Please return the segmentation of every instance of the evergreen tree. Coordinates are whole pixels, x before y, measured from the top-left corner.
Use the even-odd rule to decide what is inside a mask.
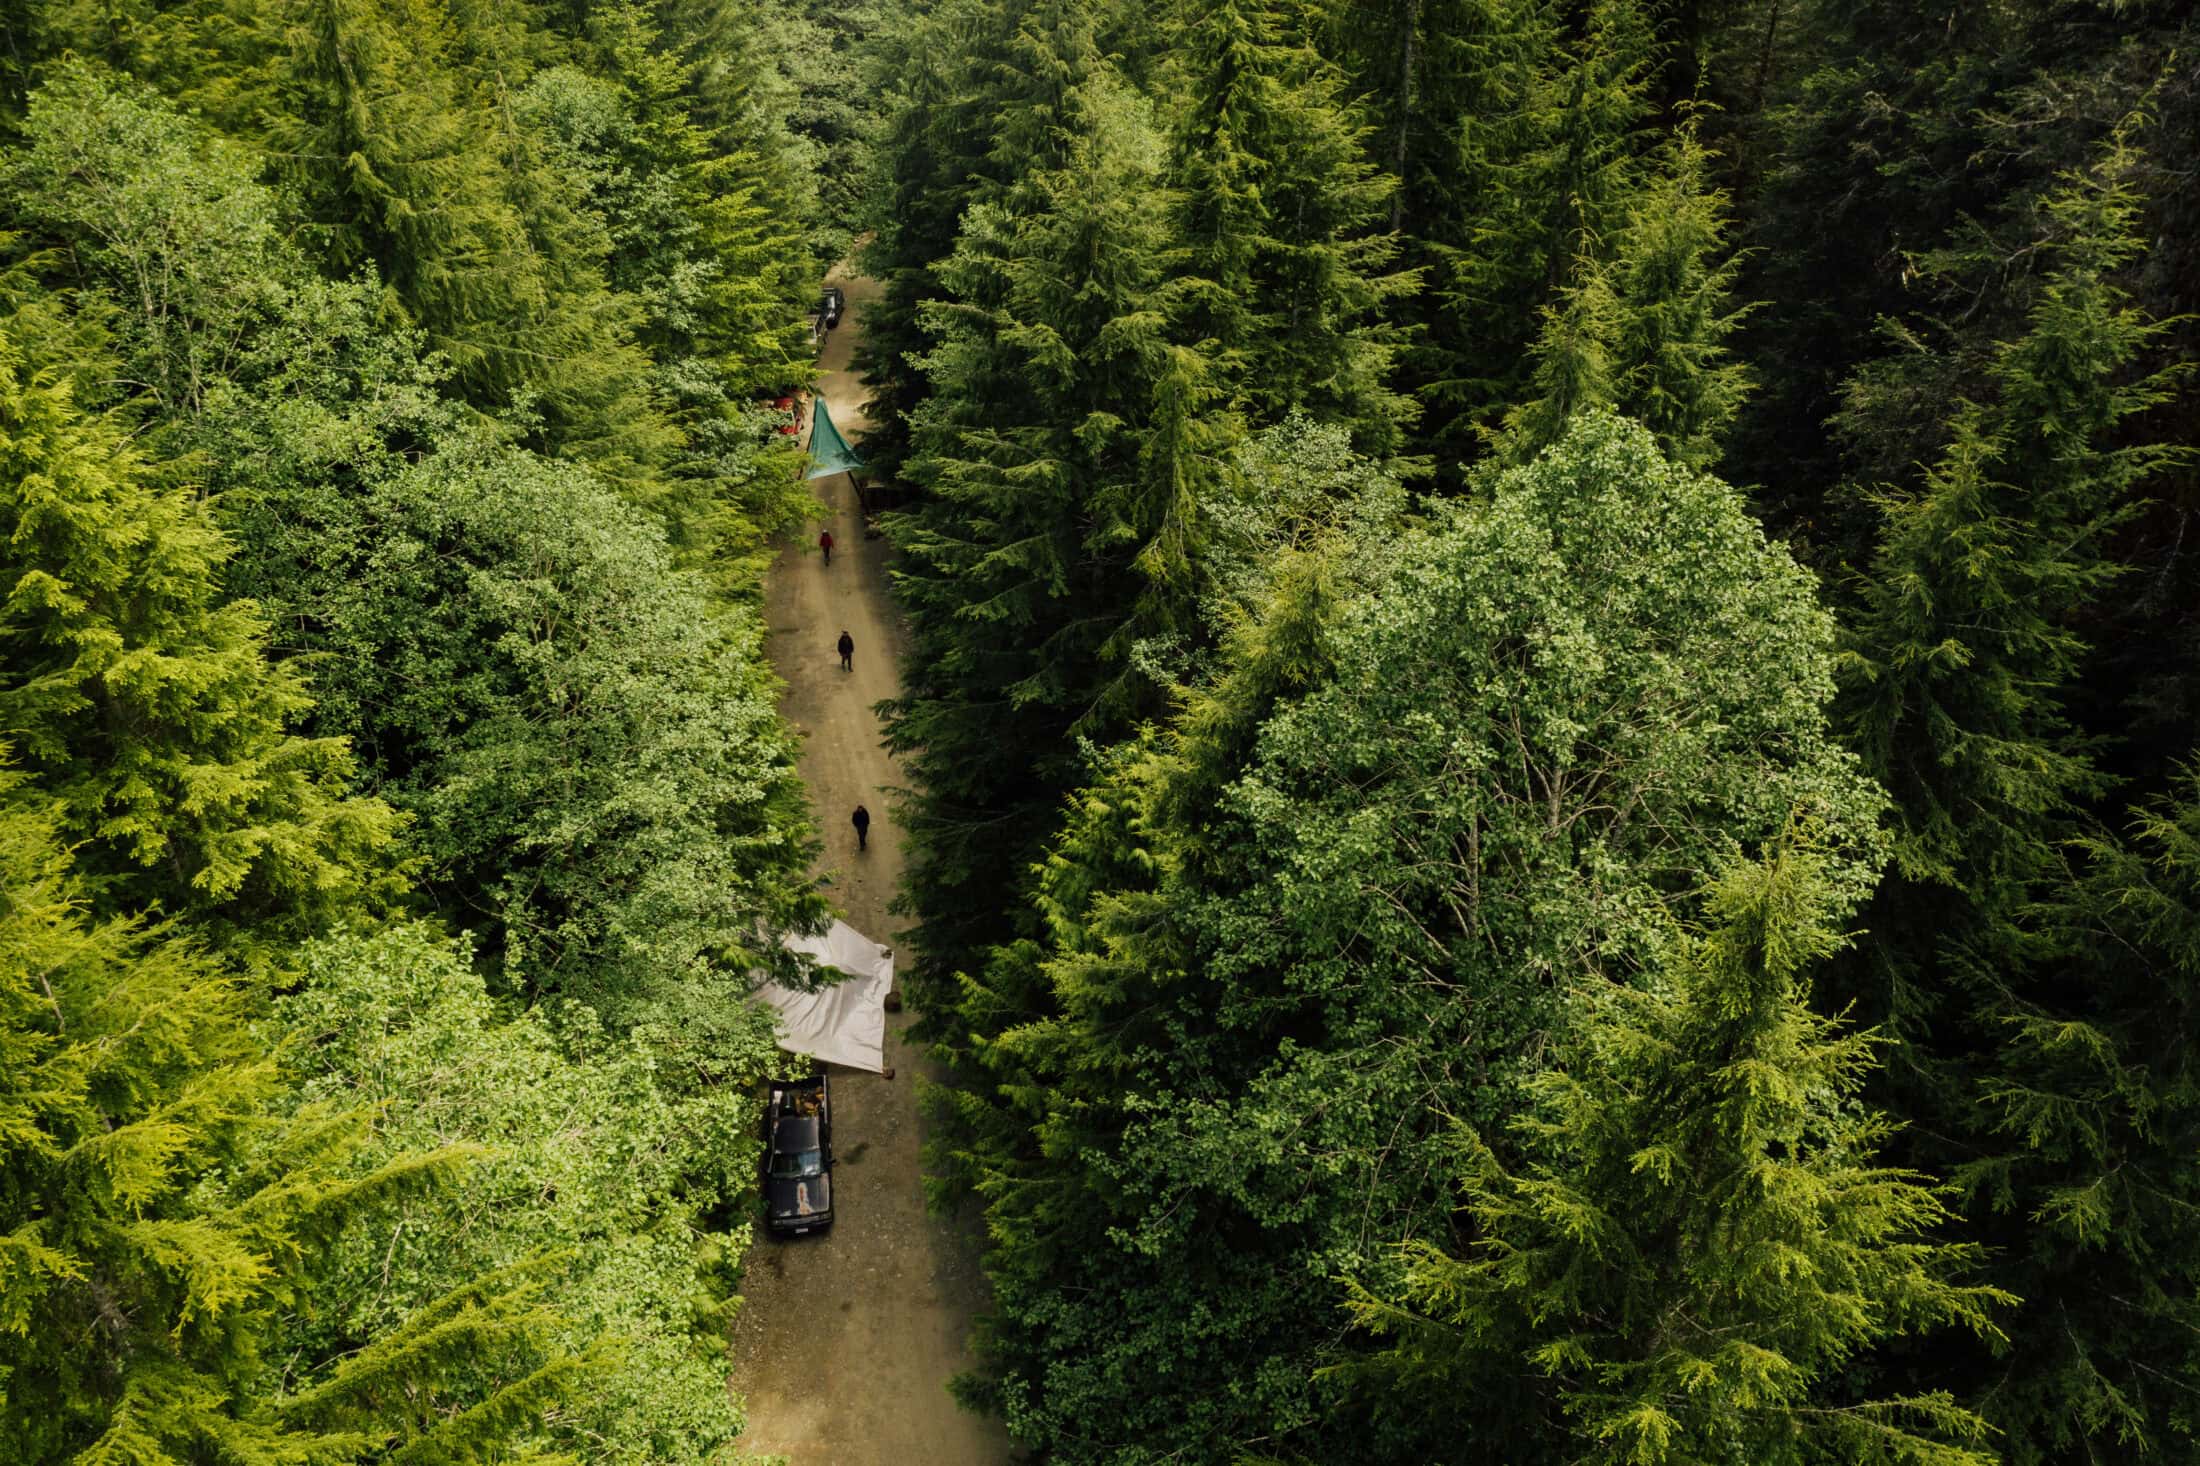
[[[688,566],[709,571],[728,591],[754,593],[776,534],[801,519],[813,501],[797,480],[797,446],[764,429],[761,404],[807,381],[810,372],[800,321],[812,270],[797,233],[766,204],[752,154],[719,154],[710,132],[694,119],[688,92],[694,68],[663,48],[657,29],[638,6],[620,5],[597,11],[588,27],[601,63],[589,70],[564,65],[536,74],[517,104],[524,118],[541,134],[590,211],[603,219],[610,247],[606,265],[608,283],[639,306],[638,338],[653,358],[652,384],[683,440],[642,496],[663,517]]]
[[[1631,203],[1615,266],[1615,288],[1625,307],[1615,346],[1621,374],[1617,410],[1647,426],[1669,457],[1694,467],[1709,468],[1719,460],[1725,433],[1741,408],[1750,376],[1726,345],[1749,309],[1731,302],[1738,265],[1727,249],[1726,198],[1707,181],[1711,161],[1692,119],[1671,141],[1660,170]]]
[[[1364,448],[1394,450],[1410,417],[1408,401],[1388,388],[1396,331],[1378,317],[1417,283],[1411,274],[1384,273],[1395,252],[1395,239],[1376,233],[1392,183],[1363,158],[1362,136],[1344,99],[1341,78],[1266,0],[1228,0],[1202,10],[1189,29],[1181,91],[1191,99],[1175,129],[1172,178],[1185,215],[1178,228],[1187,252],[1187,328],[1211,356],[1227,389],[1257,425],[1277,422],[1294,409],[1353,426]]]
[[[1559,437],[1572,414],[1596,407],[1611,408],[1646,425],[1669,456],[1695,467],[1710,467],[1719,457],[1720,438],[1740,407],[1747,388],[1747,370],[1729,358],[1725,343],[1746,312],[1728,304],[1736,264],[1719,258],[1723,245],[1723,198],[1705,184],[1708,159],[1692,122],[1675,138],[1662,173],[1639,192],[1610,259],[1592,254],[1577,261],[1578,279],[1547,312],[1534,357],[1533,399],[1507,413],[1502,449],[1509,461],[1524,462]]]
[[[1430,442],[1441,463],[1465,464],[1475,456],[1477,429],[1494,426],[1507,408],[1525,399],[1540,319],[1575,279],[1575,261],[1609,252],[1637,189],[1653,37],[1637,0],[1598,0],[1570,40],[1545,6],[1522,3],[1495,15],[1475,54],[1497,106],[1462,125],[1459,221],[1450,235],[1430,240],[1440,264],[1435,297],[1449,324],[1437,326],[1417,360],[1418,389],[1433,409]]]
[[[1667,1466],[1711,1462],[1988,1466],[1987,1425],[1945,1394],[1855,1399],[1841,1373],[1879,1338],[1949,1325],[1994,1338],[1993,1313],[2007,1295],[1955,1281],[1980,1260],[1976,1245],[1933,1240],[1951,1214],[1923,1177],[1878,1163],[1889,1122],[1855,1103],[1875,1042],[1811,1011],[1805,993],[1810,966],[1837,946],[1817,859],[1804,836],[1724,875],[1709,905],[1714,929],[1675,944],[1641,988],[1589,980],[1558,1061],[1529,1082],[1530,1110],[1513,1123],[1524,1160],[1509,1170],[1471,1129],[1460,1133],[1463,1256],[1426,1241],[1408,1244],[1403,1282],[1388,1295],[1359,1288],[1352,1307],[1361,1326],[1397,1340],[1376,1363],[1417,1383],[1393,1400],[1435,1399],[1475,1459]],[[1487,1410],[1459,1409],[1457,1391]]]
[[[325,1384],[285,1399],[281,1365],[270,1355],[282,1317],[308,1303],[323,1244],[349,1211],[442,1178],[469,1153],[463,1148],[404,1154],[363,1172],[346,1165],[366,1129],[364,1113],[284,1112],[281,1073],[253,1036],[246,995],[202,947],[131,918],[90,919],[51,812],[10,773],[0,802],[0,1086],[0,1433],[16,1459],[31,1461],[354,1461],[386,1446],[411,1447],[415,1458],[469,1464],[500,1459],[583,1370],[580,1359],[553,1360],[530,1375],[454,1392],[447,1381],[507,1352],[536,1320],[523,1292],[477,1281],[331,1362]]]
[[[78,842],[104,909],[193,913],[264,942],[390,892],[387,848],[395,823],[386,805],[348,792],[354,759],[344,741],[296,734],[311,704],[297,671],[268,663],[265,624],[251,602],[223,601],[217,576],[232,551],[203,502],[181,487],[166,487],[114,422],[80,413],[65,382],[26,373],[21,318],[0,325],[0,594],[10,611],[0,629],[0,721],[14,733],[24,770],[60,800],[68,838]]]
[[[232,18],[217,12],[179,21],[179,49],[212,50],[230,63],[188,94],[239,131],[259,129],[298,195],[329,269],[342,277],[371,266],[400,318],[420,326],[480,406],[504,410],[516,394],[538,417],[539,442],[633,483],[647,481],[676,440],[649,395],[646,358],[633,342],[634,304],[605,288],[601,266],[609,245],[601,221],[578,208],[571,180],[557,176],[538,138],[518,122],[514,100],[528,59],[504,39],[490,11],[472,24],[435,4],[396,8],[386,0],[296,0],[292,5]]]
[[[2127,148],[2119,138],[2046,204],[2051,233],[2024,337],[1995,351],[1983,371],[1995,396],[1959,407],[1948,424],[1949,443],[1918,490],[1883,494],[1884,531],[1852,635],[1847,709],[1859,751],[1897,799],[1893,870],[1865,916],[1875,938],[1844,978],[1907,1041],[1894,1051],[1888,1092],[1915,1130],[1917,1154],[1970,1180],[1972,1221],[2001,1243],[2008,1286],[2031,1298],[2012,1329],[2035,1350],[2020,1374],[2045,1393],[2019,1401],[2002,1387],[2011,1366],[1991,1358],[1910,1360],[1912,1371],[1962,1380],[2012,1426],[2011,1453],[2028,1462],[2162,1424],[2138,1419],[2128,1376],[2107,1383],[2071,1360],[2118,1360],[2154,1327],[2178,1328],[2174,1311],[2140,1301],[2118,1317],[2071,1317],[2067,1302],[2095,1267],[2086,1249],[2058,1244],[2076,1222],[2059,1214],[2054,1172],[2075,1162],[2067,1129],[2089,1101],[2069,1093],[2061,1126],[2035,1114],[2020,1150],[2009,1127],[2048,1075],[2077,1082],[2041,1017],[2065,1002],[2027,972],[2034,902],[2052,912],[2090,899],[2076,889],[2057,892],[2059,844],[2081,832],[2085,808],[2107,790],[2094,739],[2071,716],[2089,631],[2119,574],[2112,533],[2138,511],[2138,491],[2183,456],[2136,421],[2170,396],[2173,376],[2141,364],[2163,329],[2132,303],[2118,279],[2140,251]],[[2165,991],[2155,1022],[2173,1027],[2179,1000]],[[2031,1191],[2009,1177],[2044,1172]]]
[[[1091,7],[1069,0],[1033,6],[1002,0],[955,0],[913,21],[887,64],[903,88],[890,115],[881,227],[864,258],[883,281],[882,300],[866,314],[866,340],[861,362],[872,393],[871,418],[879,425],[865,442],[872,464],[885,474],[907,473],[919,408],[935,389],[920,362],[935,339],[925,320],[926,307],[956,290],[941,275],[974,204],[1002,204],[1019,183],[1062,167],[1065,147],[1080,125],[1072,95],[1100,66]]]
[[[2200,1260],[2192,1253],[2190,1218],[2200,1201],[2200,1034],[2200,775],[2188,768],[2175,795],[2136,810],[2127,836],[2096,832],[2074,842],[2051,870],[2041,899],[2021,915],[2025,932],[2015,958],[1990,974],[2001,1039],[1982,1068],[1973,1123],[1984,1153],[1958,1171],[1984,1239],[2003,1256],[1996,1276],[2025,1301],[2011,1325],[2012,1341],[1985,1377],[1979,1408],[2003,1433],[2006,1460],[2018,1465],[2165,1451],[2192,1437],[2200,1356],[2191,1343],[2200,1322]]]
[[[927,313],[942,342],[925,360],[935,393],[918,415],[912,472],[929,499],[890,527],[909,558],[896,579],[916,636],[887,736],[919,784],[907,826],[916,840],[910,891],[924,916],[925,982],[941,983],[1001,935],[996,895],[1018,884],[1050,830],[1059,799],[1075,783],[1079,737],[1105,742],[1157,707],[1168,658],[1195,629],[1203,506],[1226,476],[1231,422],[1217,415],[1207,365],[1176,336],[1170,201],[1155,175],[1151,132],[1138,101],[1099,81],[1063,103],[1082,118],[1065,166],[1022,181],[1017,205],[974,205],[955,255],[939,272],[953,296]]]
[[[1868,769],[1894,795],[1899,812],[1894,871],[1870,913],[1873,1004],[1905,1035],[1917,1032],[1949,989],[1931,977],[1941,945],[1981,939],[2008,920],[2079,803],[2101,787],[2084,736],[2070,725],[2065,704],[2086,643],[2076,621],[2117,576],[2106,535],[2132,512],[2134,491],[2180,455],[2167,445],[2128,437],[2127,421],[2167,398],[2169,377],[2135,372],[2141,356],[2162,331],[2131,303],[2115,277],[2138,253],[2137,202],[2124,175],[2129,153],[2119,141],[2085,174],[2072,177],[2049,208],[2055,228],[2026,336],[1998,351],[1989,369],[1995,401],[1960,406],[1949,423],[1950,444],[1917,488],[1883,493],[1884,527],[1850,638],[1845,713]],[[1927,1064],[1924,1050],[1899,1058]]]

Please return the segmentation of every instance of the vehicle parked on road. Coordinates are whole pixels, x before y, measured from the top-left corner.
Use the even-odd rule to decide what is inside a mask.
[[[768,1232],[791,1237],[829,1228],[834,1220],[831,1177],[833,1166],[830,1093],[828,1079],[821,1071],[799,1080],[773,1080],[768,1087],[765,1120],[766,1139],[763,1184]]]
[[[823,288],[815,311],[818,321],[820,335],[837,327],[845,310],[845,294],[841,287],[828,285]]]

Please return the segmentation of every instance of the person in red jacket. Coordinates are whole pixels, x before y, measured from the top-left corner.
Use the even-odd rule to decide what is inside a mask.
[[[833,537],[829,530],[821,531],[818,542],[825,564],[829,566],[834,543]]]

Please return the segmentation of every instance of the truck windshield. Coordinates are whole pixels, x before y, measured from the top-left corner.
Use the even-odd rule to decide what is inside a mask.
[[[811,1149],[802,1151],[779,1153],[772,1157],[770,1173],[775,1178],[802,1178],[822,1174],[822,1158],[820,1150]]]

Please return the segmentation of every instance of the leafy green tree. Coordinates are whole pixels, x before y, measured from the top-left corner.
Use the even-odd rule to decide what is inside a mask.
[[[355,732],[380,793],[414,817],[421,888],[457,921],[476,929],[513,989],[583,999],[623,1026],[672,1013],[719,1025],[775,949],[771,933],[810,922],[822,908],[807,871],[811,827],[752,612],[714,612],[700,579],[674,568],[660,529],[579,467],[464,437],[371,483],[366,497],[329,499],[293,492],[254,511],[314,525],[297,547],[311,557],[267,577],[286,586],[305,650],[325,654],[321,717]]]
[[[1591,414],[1554,450],[1409,533],[1376,513],[1277,560],[1277,579],[1168,728],[1119,750],[1077,800],[1038,892],[1043,927],[963,982],[959,1020],[979,1082],[959,1105],[965,1140],[947,1162],[986,1199],[996,1310],[982,1338],[994,1373],[981,1392],[1028,1444],[1074,1461],[1226,1460],[1260,1440],[1332,1460],[1419,1459],[1443,1450],[1412,1415],[1371,1416],[1323,1401],[1308,1380],[1332,1343],[1306,1323],[1310,1305],[1340,1301],[1335,1276],[1380,1267],[1382,1239],[1443,1235],[1446,1113],[1493,1125],[1509,1113],[1581,973],[1623,979],[1657,962],[1701,882],[1746,843],[1774,838],[1797,807],[1821,813],[1833,831],[1835,908],[1852,910],[1869,886],[1876,796],[1828,735],[1833,629],[1807,576],[1764,540],[1731,488],[1665,461],[1643,429]]]
[[[67,284],[113,302],[105,322],[125,385],[160,415],[196,416],[229,376],[251,336],[280,310],[285,289],[306,272],[305,260],[283,240],[285,223],[277,196],[256,182],[260,161],[253,152],[186,120],[155,92],[91,65],[70,60],[52,68],[30,100],[20,148],[4,174],[11,214],[32,232],[24,244],[53,246],[72,267]]]
[[[882,6],[874,0],[807,0],[796,8],[778,13],[777,50],[789,73],[791,100],[787,125],[808,147],[805,154],[815,179],[822,225],[820,257],[829,261],[848,258],[859,235],[876,222],[877,142],[886,118],[888,79],[880,65],[881,38],[898,21],[897,7]]]
[[[1824,881],[1806,833],[1723,875],[1708,905],[1713,929],[1675,942],[1639,987],[1589,980],[1554,1064],[1529,1081],[1530,1107],[1512,1123],[1522,1160],[1508,1169],[1472,1129],[1459,1133],[1462,1250],[1409,1242],[1404,1276],[1391,1292],[1356,1289],[1353,1311],[1360,1326],[1395,1341],[1372,1365],[1413,1382],[1393,1402],[1435,1401],[1476,1458],[1644,1466],[1715,1461],[1987,1466],[1988,1425],[1945,1394],[1856,1399],[1842,1373],[1880,1337],[1951,1326],[1990,1338],[2004,1293],[1956,1281],[1980,1261],[1977,1245],[1935,1240],[1952,1215],[1926,1179],[1878,1161],[1890,1122],[1856,1103],[1876,1042],[1809,1009],[1809,968],[1838,944]]]
[[[297,670],[268,661],[266,620],[251,602],[223,601],[218,576],[233,551],[203,502],[141,458],[118,423],[79,412],[66,382],[26,372],[21,316],[0,326],[0,598],[9,610],[0,628],[0,721],[13,732],[23,769],[60,800],[66,828],[108,912],[162,907],[267,941],[296,933],[333,912],[392,894],[388,851],[396,821],[387,805],[349,791],[355,760],[343,739],[299,734],[312,703]]]
[[[655,1045],[607,1037],[585,1013],[554,1022],[543,1009],[513,1011],[490,1000],[466,947],[419,925],[341,933],[304,948],[298,989],[277,1002],[275,1028],[301,1071],[292,1106],[361,1109],[380,1118],[351,1166],[365,1171],[423,1147],[462,1142],[479,1156],[451,1185],[397,1195],[354,1211],[332,1237],[315,1279],[314,1308],[287,1319],[278,1346],[310,1360],[340,1360],[353,1340],[379,1337],[478,1278],[512,1277],[534,1291],[534,1326],[523,1347],[484,1357],[452,1382],[483,1389],[498,1375],[528,1374],[562,1360],[586,1360],[590,1387],[538,1427],[537,1446],[578,1462],[718,1463],[733,1446],[743,1418],[725,1387],[725,1326],[735,1305],[732,1267],[749,1238],[738,1211],[756,1162],[754,1081],[776,1062],[769,1016],[752,1009],[740,1042],[715,1051],[706,1070],[661,1076]],[[308,1372],[304,1393],[319,1387],[319,1370]]]

